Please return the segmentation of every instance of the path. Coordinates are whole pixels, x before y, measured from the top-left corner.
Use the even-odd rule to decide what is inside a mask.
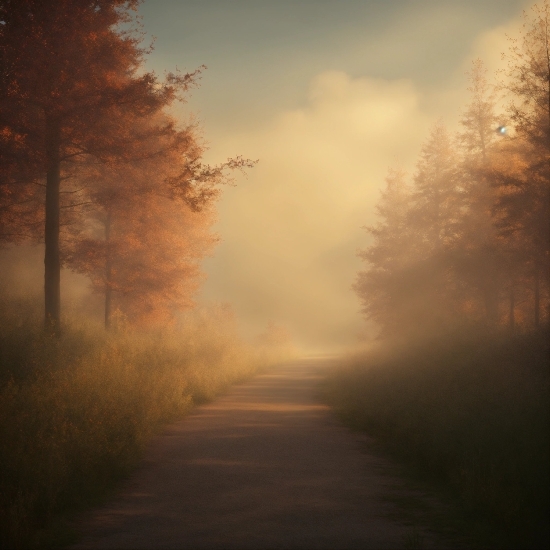
[[[385,471],[383,460],[365,450],[364,438],[339,425],[329,410],[315,398],[315,389],[328,363],[309,360],[282,366],[234,388],[226,395],[207,405],[199,407],[188,417],[174,425],[154,440],[142,465],[111,504],[89,515],[82,523],[84,538],[73,548],[181,548],[258,549],[281,548],[362,548],[402,548],[410,545],[410,528],[389,519],[391,505],[381,496],[395,480]]]

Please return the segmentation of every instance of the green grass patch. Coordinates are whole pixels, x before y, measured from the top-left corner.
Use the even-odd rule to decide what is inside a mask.
[[[330,375],[325,388],[326,397],[346,424],[370,433],[391,453],[416,473],[451,491],[460,502],[464,515],[474,523],[485,523],[511,548],[548,547],[550,445],[549,440],[549,341],[547,331],[511,337],[480,332],[455,334],[447,339],[388,346],[349,360]]]
[[[63,514],[99,502],[137,463],[150,437],[168,422],[183,416],[194,404],[210,400],[229,386],[282,359],[281,350],[272,346],[251,347],[239,339],[231,315],[222,308],[199,312],[185,318],[179,328],[147,333],[124,330],[111,334],[83,321],[65,320],[63,334],[60,340],[43,335],[38,310],[27,300],[2,304],[0,325],[0,547],[27,548],[61,545],[66,534],[61,527]]]

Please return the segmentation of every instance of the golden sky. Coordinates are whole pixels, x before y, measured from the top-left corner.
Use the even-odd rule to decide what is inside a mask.
[[[208,69],[180,115],[196,114],[202,124],[205,139],[210,145],[206,160],[216,163],[236,154],[260,161],[247,178],[237,177],[237,185],[226,190],[220,202],[217,229],[222,239],[213,256],[203,264],[208,276],[199,300],[231,302],[246,334],[260,333],[271,320],[288,328],[298,343],[308,348],[328,349],[356,344],[359,335],[374,335],[361,318],[358,300],[350,288],[361,265],[355,252],[369,243],[362,226],[372,224],[374,207],[388,167],[399,163],[412,174],[416,157],[430,125],[441,117],[453,130],[467,96],[466,72],[472,60],[480,56],[492,71],[501,65],[500,52],[507,50],[506,33],[513,35],[526,2],[515,0],[482,1],[254,0],[145,0],[141,10],[145,30],[158,38],[148,64],[158,72],[175,69],[191,70],[204,63]]]

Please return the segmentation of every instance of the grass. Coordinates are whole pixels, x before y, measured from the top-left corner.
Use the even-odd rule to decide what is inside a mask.
[[[332,373],[325,387],[326,397],[346,424],[370,433],[392,454],[416,473],[448,490],[459,500],[464,514],[472,525],[488,525],[495,545],[504,544],[511,548],[547,548],[549,539],[548,525],[550,484],[549,479],[550,452],[549,438],[549,351],[547,330],[513,337],[482,332],[454,334],[451,338],[421,342],[382,347],[366,355],[355,357]]]
[[[262,349],[244,344],[238,337],[231,316],[224,308],[211,309],[187,317],[180,328],[147,333],[122,330],[112,335],[81,320],[65,320],[63,334],[60,340],[44,336],[36,309],[27,301],[2,303],[0,325],[0,546],[11,548],[36,548],[60,544],[59,540],[52,542],[52,528],[67,511],[85,508],[103,498],[136,464],[150,437],[169,421],[182,417],[194,404],[209,400],[233,383],[245,379],[261,368],[282,359],[281,349],[266,345]]]

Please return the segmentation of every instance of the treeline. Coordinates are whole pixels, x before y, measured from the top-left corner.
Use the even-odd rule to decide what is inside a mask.
[[[198,83],[203,66],[191,73],[167,73],[163,78],[145,70],[144,63],[150,48],[144,47],[136,11],[140,0],[1,0],[0,11],[0,243],[45,242],[45,320],[47,329],[57,335],[60,331],[60,272],[62,265],[89,276],[93,289],[104,296],[105,326],[110,327],[115,311],[131,323],[165,322],[190,305],[201,278],[200,260],[210,251],[217,238],[211,233],[214,203],[231,170],[251,166],[251,162],[238,157],[212,167],[202,161],[204,149],[196,122],[181,125],[168,111],[177,102],[185,102],[188,91]]]
[[[18,297],[4,284],[0,290],[0,548],[60,547],[76,540],[66,517],[101,501],[138,461],[151,435],[189,410],[193,404],[207,401],[230,385],[287,356],[291,351],[272,327],[263,335],[262,343],[252,347],[241,340],[230,307],[214,307],[190,310],[202,277],[200,262],[218,240],[211,230],[215,204],[223,184],[231,183],[231,172],[254,164],[237,156],[213,167],[203,162],[204,146],[195,120],[183,124],[170,114],[177,102],[185,102],[189,90],[197,85],[203,67],[189,73],[168,73],[161,78],[143,66],[150,48],[143,47],[137,8],[141,0],[0,0],[0,248],[33,243],[45,243],[44,308],[41,312],[32,296]],[[61,267],[86,275],[94,291],[103,297],[106,328],[117,326],[116,331],[104,331],[84,316],[75,316],[67,304],[61,312]]]
[[[459,131],[453,137],[439,121],[422,147],[414,176],[410,178],[400,169],[390,169],[377,210],[380,222],[368,229],[373,243],[360,254],[367,265],[354,282],[366,316],[380,327],[379,342],[333,371],[326,385],[326,397],[347,423],[368,432],[415,476],[454,501],[454,519],[449,522],[450,546],[513,548],[546,548],[550,539],[548,516],[550,509],[549,446],[549,348],[548,327],[550,299],[550,65],[548,61],[550,8],[547,1],[527,12],[519,39],[512,39],[506,72],[501,73],[499,86],[490,86],[483,63],[476,59],[469,73],[471,100],[462,112]]]
[[[402,169],[390,169],[377,209],[379,223],[367,229],[373,240],[371,245],[359,254],[367,266],[358,276],[354,288],[362,301],[364,314],[379,326],[383,337],[447,330],[458,325],[480,323],[493,327],[507,327],[512,331],[535,329],[548,321],[550,298],[550,121],[549,8],[546,2],[540,7],[534,6],[532,16],[527,16],[520,38],[512,41],[507,57],[508,67],[499,84],[491,87],[482,60],[474,61],[469,75],[471,100],[462,112],[459,132],[453,137],[441,122],[435,124],[423,146],[412,180]],[[500,112],[496,106],[506,104]]]

